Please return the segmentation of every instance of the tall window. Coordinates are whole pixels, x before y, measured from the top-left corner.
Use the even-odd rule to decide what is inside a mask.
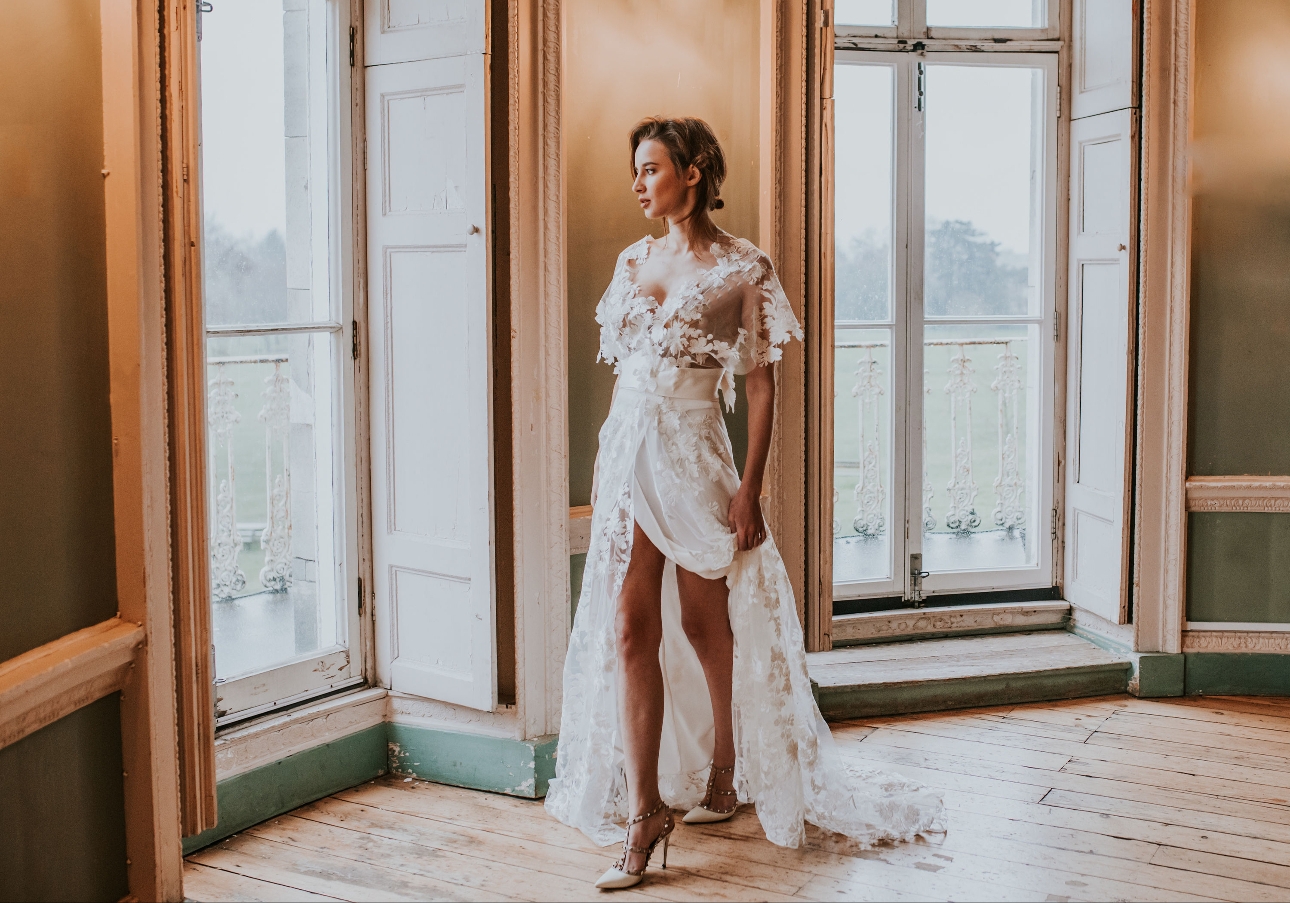
[[[839,0],[835,10],[833,235],[834,239],[834,599],[883,599],[897,605],[936,595],[1052,586],[1054,288],[1056,267],[1057,52],[1034,52],[1053,32],[1044,0],[917,0],[910,2]],[[1028,43],[1020,52],[1008,48],[1020,37]]]
[[[350,244],[346,176],[348,77],[340,24],[349,20],[338,0],[218,0],[201,14],[200,72],[201,80],[204,293],[207,325],[209,490],[213,623],[217,685],[217,718],[225,723],[361,680],[358,653],[352,365],[349,340],[353,308],[346,263]]]

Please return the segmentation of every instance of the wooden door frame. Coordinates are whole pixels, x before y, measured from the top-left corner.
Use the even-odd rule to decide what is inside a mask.
[[[556,733],[560,721],[562,672],[570,624],[567,384],[567,307],[565,281],[563,138],[561,131],[561,0],[508,0],[509,114],[511,373],[516,674],[517,704],[524,737]],[[808,150],[807,89],[809,23],[819,0],[761,0],[761,185],[759,207],[763,248],[771,257],[797,315],[808,325],[812,238],[808,230]],[[785,350],[777,387],[778,422],[770,457],[768,516],[797,597],[809,649],[825,648],[831,607],[808,581],[808,523],[806,441],[808,349],[795,342]]]
[[[1186,452],[1191,206],[1187,149],[1191,137],[1192,33],[1192,0],[1144,0],[1143,5],[1139,254],[1138,415],[1135,470],[1133,612],[1135,652],[1182,652],[1186,571]]]
[[[170,536],[164,256],[161,63],[161,16],[157,5],[138,0],[101,0],[105,216],[117,595],[121,620],[141,626],[144,636],[121,692],[121,707],[128,881],[131,897],[174,901],[183,898],[178,745]]]

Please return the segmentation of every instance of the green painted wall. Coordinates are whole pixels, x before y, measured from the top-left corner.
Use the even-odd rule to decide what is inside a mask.
[[[567,158],[567,241],[570,506],[589,505],[598,432],[608,411],[614,378],[611,366],[596,362],[600,330],[594,319],[595,308],[609,282],[619,253],[646,233],[662,235],[661,224],[644,219],[630,189],[629,129],[646,115],[696,115],[711,123],[726,150],[729,173],[722,195],[727,207],[713,216],[719,227],[758,242],[758,3],[754,0],[719,0],[696,5],[687,0],[567,0],[563,5],[566,90],[563,97],[564,135]],[[737,463],[743,464],[747,415],[738,411],[728,420]]]
[[[0,309],[0,497],[0,662],[116,613],[107,341],[99,0],[48,0],[40,3],[0,3]],[[108,697],[0,751],[0,899],[117,900],[126,893],[119,709],[117,697]]]
[[[0,889],[0,900],[118,900],[128,892],[125,874],[122,767],[119,737],[119,699],[115,694],[90,705],[0,751]]]
[[[1290,475],[1290,369],[1282,365],[1290,354],[1290,153],[1290,102],[1283,82],[1264,76],[1261,60],[1284,57],[1284,35],[1290,34],[1290,5],[1280,0],[1197,0],[1196,11],[1195,143],[1190,157],[1194,170],[1190,335],[1189,473],[1197,475]],[[1253,513],[1205,514],[1189,516],[1187,617],[1193,621],[1290,622],[1290,515]]]
[[[1192,621],[1222,621],[1276,623],[1290,622],[1290,516],[1268,513],[1190,513],[1188,523],[1187,618]]]

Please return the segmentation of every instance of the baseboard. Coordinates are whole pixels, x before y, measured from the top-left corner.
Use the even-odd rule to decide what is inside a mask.
[[[1141,698],[1164,698],[1184,695],[1184,662],[1182,653],[1136,653],[1122,641],[1122,637],[1111,636],[1106,628],[1123,629],[1124,625],[1114,625],[1086,613],[1078,613],[1069,628],[1072,633],[1129,662],[1132,668],[1127,687],[1128,693]]]
[[[1190,695],[1255,695],[1290,696],[1290,654],[1257,653],[1185,652],[1185,694]]]
[[[530,798],[545,797],[549,780],[554,777],[557,736],[551,735],[530,740],[519,740],[444,730],[390,722],[387,726],[390,771],[436,782]]]
[[[377,724],[350,735],[297,753],[217,782],[217,825],[204,832],[184,839],[183,850],[185,855],[268,819],[376,777],[388,770],[387,724]]]

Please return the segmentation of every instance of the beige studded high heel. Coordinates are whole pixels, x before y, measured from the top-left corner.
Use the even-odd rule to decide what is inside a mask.
[[[734,766],[724,768],[713,768],[710,774],[706,793],[702,802],[687,813],[683,818],[683,822],[689,824],[707,824],[725,821],[733,816],[738,806],[737,790],[715,790],[715,780],[718,775],[733,773]],[[716,808],[714,804],[714,796],[730,797],[728,807]]]
[[[649,865],[649,860],[657,846],[662,842],[662,868],[666,869],[668,843],[668,839],[675,826],[670,811],[665,817],[663,829],[646,848],[634,847],[630,846],[630,830],[633,825],[653,817],[666,808],[666,804],[660,801],[656,807],[648,813],[631,818],[627,822],[627,835],[624,840],[622,856],[604,873],[595,885],[598,889],[605,890],[626,889],[640,884]],[[638,871],[633,872],[626,869],[628,853],[644,854],[645,862]]]

